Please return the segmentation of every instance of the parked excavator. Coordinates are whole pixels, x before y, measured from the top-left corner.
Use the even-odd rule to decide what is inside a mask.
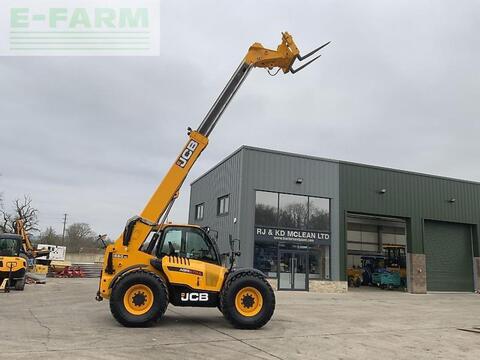
[[[235,268],[232,260],[229,267],[224,266],[214,237],[208,229],[190,225],[176,225],[165,222],[183,183],[192,167],[208,144],[208,139],[219,119],[249,73],[254,68],[296,73],[320,57],[316,56],[296,69],[292,65],[297,60],[301,61],[309,58],[330,43],[325,44],[305,55],[301,55],[291,35],[286,32],[282,34],[282,41],[276,50],[267,49],[259,43],[254,43],[197,130],[188,129],[189,140],[141,213],[128,221],[123,232],[114,244],[106,247],[97,300],[109,299],[111,312],[117,321],[127,327],[147,327],[158,321],[165,312],[169,303],[175,306],[208,307],[218,307],[228,321],[235,327],[245,329],[256,329],[265,325],[272,317],[275,307],[275,295],[264,274],[254,268]],[[241,254],[232,248],[232,259]]]
[[[8,293],[11,289],[20,290],[24,290],[25,284],[25,279],[27,267],[27,258],[21,253],[22,245],[22,239],[19,235],[13,234],[2,234],[0,236],[0,290]]]
[[[26,275],[29,281],[37,283],[45,283],[47,278],[48,269],[49,263],[48,256],[51,252],[48,250],[36,250],[31,242],[29,235],[25,229],[25,223],[24,219],[17,219],[15,222],[15,230],[16,234],[20,236],[22,240],[22,247],[21,252],[27,261],[27,273]],[[47,257],[47,260],[37,259],[41,257]]]

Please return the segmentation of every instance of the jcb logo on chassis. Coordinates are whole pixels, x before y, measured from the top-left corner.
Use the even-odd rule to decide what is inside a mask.
[[[195,302],[208,302],[209,298],[209,297],[208,293],[182,293],[181,296],[181,301],[186,302],[190,302],[188,301]]]
[[[178,159],[176,163],[176,164],[182,168],[184,168],[185,167],[192,156],[198,145],[197,141],[191,140],[187,145]]]

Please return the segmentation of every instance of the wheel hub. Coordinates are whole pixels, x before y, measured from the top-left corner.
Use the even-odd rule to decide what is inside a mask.
[[[144,284],[135,284],[126,290],[124,296],[123,301],[125,309],[131,314],[137,316],[143,315],[147,313],[152,308],[154,301],[154,296],[153,292],[150,287]]]
[[[247,293],[242,299],[242,303],[245,307],[249,309],[253,307],[255,303],[255,299],[251,296],[253,295]]]
[[[260,291],[253,287],[249,286],[241,289],[237,292],[235,299],[235,307],[238,313],[246,317],[253,317],[259,314],[263,307],[263,297]]]
[[[140,307],[146,304],[147,299],[146,295],[142,292],[143,293],[138,292],[133,296],[132,301],[135,306]]]

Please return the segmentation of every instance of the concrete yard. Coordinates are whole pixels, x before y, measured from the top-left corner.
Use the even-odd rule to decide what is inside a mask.
[[[271,322],[259,331],[245,331],[233,329],[223,318],[217,309],[194,309],[169,307],[164,318],[157,326],[147,329],[128,329],[117,324],[110,314],[108,302],[99,303],[94,300],[97,284],[97,279],[49,279],[48,285],[28,285],[24,292],[0,293],[1,346],[0,359],[163,359],[404,359],[480,359],[480,333],[457,330],[480,327],[480,296],[473,294],[442,294],[414,295],[398,292],[363,290],[352,291],[347,294],[330,294],[277,292],[277,310]]]

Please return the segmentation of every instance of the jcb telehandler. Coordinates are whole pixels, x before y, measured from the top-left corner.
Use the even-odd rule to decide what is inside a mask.
[[[174,306],[218,307],[226,319],[238,328],[255,329],[264,326],[273,315],[275,307],[275,295],[263,272],[253,269],[243,269],[223,266],[216,242],[207,230],[197,226],[165,224],[168,214],[188,173],[208,143],[208,138],[227,106],[253,67],[295,73],[314,61],[318,56],[296,69],[292,67],[294,61],[307,59],[329,43],[323,45],[302,57],[291,36],[283,32],[282,42],[275,51],[265,48],[259,43],[254,43],[197,130],[188,129],[189,140],[149,201],[141,214],[130,219],[127,223],[124,231],[114,244],[106,247],[97,300],[110,299],[110,308],[115,319],[125,326],[140,327],[151,325],[161,318],[170,302]]]

